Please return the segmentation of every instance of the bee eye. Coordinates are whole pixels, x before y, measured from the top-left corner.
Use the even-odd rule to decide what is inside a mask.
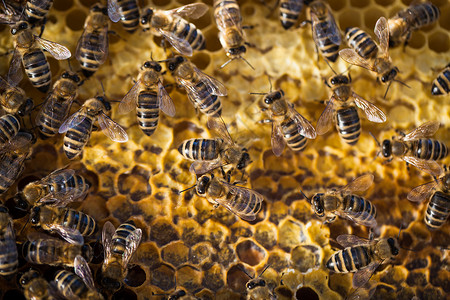
[[[68,78],[69,76],[70,75],[66,72],[64,72],[61,77],[64,78]]]
[[[239,49],[240,52],[245,53],[246,51],[246,47],[245,46],[241,46]]]
[[[154,71],[160,72],[162,68],[161,67],[159,64],[156,64],[154,68],[156,70]]]
[[[11,30],[11,34],[14,35],[17,33],[17,29],[16,28],[12,28]]]
[[[272,97],[265,97],[264,102],[267,104],[272,104],[273,102],[273,101]]]
[[[147,18],[146,17],[142,17],[141,20],[141,24],[146,24],[147,22]]]
[[[78,83],[79,81],[80,83],[80,77],[78,75],[74,75],[76,76],[73,76],[73,80]]]
[[[27,23],[21,23],[19,26],[20,29],[24,29],[28,28],[28,27]]]
[[[169,63],[168,67],[170,71],[174,71],[175,69],[175,64],[173,63]]]
[[[150,68],[150,62],[145,62],[144,65],[145,68]]]
[[[178,56],[176,60],[177,63],[182,63],[184,60],[185,59],[181,56]]]
[[[387,78],[386,76],[382,76],[381,79],[381,80],[384,84],[385,82],[386,84]]]

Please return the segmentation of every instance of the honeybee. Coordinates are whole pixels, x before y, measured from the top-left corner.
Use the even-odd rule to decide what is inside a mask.
[[[53,4],[53,0],[27,0],[25,6],[23,8],[13,4],[3,2],[5,9],[5,13],[2,17],[11,23],[18,22],[21,20],[26,20],[33,27],[41,23],[41,32],[39,37],[41,37],[47,18],[49,12]]]
[[[0,100],[0,104],[6,113],[15,115],[24,116],[30,113],[33,108],[34,104],[32,99],[27,97],[25,91],[19,87],[12,85],[15,83],[9,83],[9,77],[7,81],[0,76],[0,87],[1,93]]]
[[[152,29],[155,33],[164,37],[181,55],[192,56],[193,50],[201,50],[205,48],[205,39],[201,31],[193,24],[186,21],[183,17],[189,17],[193,19],[197,19],[204,15],[208,10],[208,6],[203,3],[194,3],[170,10],[159,10],[148,7],[143,10],[140,21],[144,30]]]
[[[245,168],[251,161],[247,149],[240,146],[233,141],[224,123],[217,120],[219,118],[211,117],[208,120],[208,127],[215,130],[220,136],[220,138],[210,139],[189,139],[184,141],[178,148],[179,153],[185,158],[195,161],[191,164],[190,171],[196,174],[204,174],[216,168],[230,164],[235,168],[243,172]]]
[[[78,199],[83,199],[88,192],[90,185],[88,181],[82,176],[76,175],[74,170],[62,168],[53,172],[40,180],[28,183],[23,189],[14,196],[14,201],[19,209],[26,211],[29,211],[33,205],[40,203],[51,203],[63,206]]]
[[[160,109],[166,114],[172,117],[175,115],[175,107],[171,98],[165,89],[162,83],[162,69],[159,63],[151,61],[147,61],[142,66],[139,74],[138,79],[134,85],[124,97],[119,105],[118,111],[122,114],[127,113],[134,109],[135,106],[139,126],[145,135],[150,136],[156,131],[159,119],[159,111]]]
[[[258,300],[260,299],[275,300],[277,299],[269,289],[267,285],[265,280],[261,278],[262,274],[266,271],[269,266],[268,264],[259,275],[255,278],[251,276],[245,271],[245,274],[250,277],[250,280],[246,283],[247,293],[247,300]]]
[[[446,95],[450,93],[450,62],[438,75],[434,80],[432,84],[432,88],[431,91],[432,95]]]
[[[199,196],[206,197],[209,202],[213,204],[216,209],[220,205],[221,205],[242,219],[247,221],[251,221],[255,220],[257,215],[261,208],[264,197],[254,190],[234,185],[224,180],[219,179],[212,174],[205,174],[198,178],[196,186],[196,191]]]
[[[0,145],[7,143],[19,132],[20,128],[20,123],[18,119],[13,115],[9,114],[7,114],[0,117]]]
[[[445,172],[438,180],[436,177],[434,181],[419,186],[413,189],[407,196],[408,200],[415,202],[421,202],[427,199],[431,199],[429,201],[424,219],[427,226],[431,229],[438,229],[444,225],[450,213],[450,172],[445,165],[444,168]]]
[[[18,265],[18,254],[16,245],[15,234],[12,220],[8,213],[8,209],[0,203],[0,275],[5,276],[10,275],[16,272]]]
[[[62,60],[70,58],[71,54],[67,48],[59,44],[39,37],[33,34],[29,23],[25,21],[19,21],[11,26],[11,33],[14,37],[14,41],[15,47],[8,75],[11,85],[15,86],[22,80],[22,74],[20,70],[20,66],[21,60],[26,73],[32,84],[35,87],[40,91],[45,93],[49,90],[51,83],[51,73],[49,64],[42,49],[38,46],[40,46],[50,53],[55,59]]]
[[[334,253],[326,263],[327,268],[337,273],[342,273],[355,272],[353,279],[353,287],[356,288],[362,287],[370,278],[379,265],[383,264],[388,260],[394,259],[398,255],[400,248],[397,239],[392,237],[370,240],[362,239],[353,235],[341,235],[337,237],[336,241],[345,248]]]
[[[316,132],[312,124],[296,111],[294,107],[285,97],[284,91],[280,89],[266,94],[259,103],[261,110],[267,112],[269,119],[261,121],[265,123],[270,122],[272,123],[272,128],[271,143],[273,152],[276,156],[280,156],[282,153],[286,144],[287,144],[292,151],[302,151],[306,147],[307,139],[316,139]]]
[[[279,6],[280,20],[283,27],[286,30],[290,28],[298,21],[300,13],[303,7],[303,0],[280,0],[279,2]]]
[[[437,131],[440,125],[439,121],[430,121],[421,125],[410,133],[406,134],[400,132],[400,137],[393,137],[392,141],[387,139],[383,141],[382,146],[376,139],[376,141],[384,158],[386,158],[389,163],[394,157],[398,157],[404,160],[407,164],[411,164],[420,169],[434,176],[438,176],[442,173],[442,169],[436,161],[445,158],[448,154],[448,148],[443,142],[428,138],[431,136]]]
[[[364,31],[356,27],[351,27],[346,29],[346,39],[349,46],[355,50],[360,57],[367,60],[372,59],[376,57],[378,53],[378,47],[375,42],[371,37],[371,36]]]
[[[190,100],[196,109],[199,109],[200,111],[208,116],[221,116],[222,104],[218,96],[226,96],[227,92],[225,87],[222,83],[199,70],[194,64],[182,56],[175,56],[167,60],[167,66],[177,82],[180,86],[184,87]]]
[[[81,85],[80,78],[76,73],[69,71],[64,71],[58,81],[53,86],[53,90],[47,97],[37,115],[35,123],[40,133],[41,138],[45,139],[56,135],[63,122],[66,118],[70,110],[72,104],[78,93],[78,86]]]
[[[57,272],[55,276],[56,287],[57,287],[60,293],[68,299],[75,299],[104,300],[103,296],[96,290],[92,273],[88,264],[83,257],[77,256],[74,262],[74,266],[75,274],[69,271],[63,270]]]
[[[361,122],[355,104],[358,108],[362,109],[369,121],[378,123],[382,123],[386,121],[386,116],[380,109],[351,90],[351,76],[337,75],[330,78],[325,84],[332,89],[332,94],[325,109],[318,120],[317,127],[317,134],[322,135],[328,132],[334,122],[341,138],[348,144],[353,145],[358,142],[361,131]]]
[[[24,295],[26,299],[31,300],[40,300],[53,299],[51,295],[51,287],[49,283],[35,270],[30,270],[24,274],[20,277],[19,282],[23,290]]]
[[[389,47],[395,47],[403,43],[406,47],[411,36],[412,32],[418,30],[423,27],[431,24],[437,21],[440,15],[439,8],[429,2],[424,3],[411,4],[409,7],[400,11],[392,18],[388,19],[389,34],[390,38],[389,43]]]
[[[110,102],[103,96],[97,96],[86,101],[81,108],[64,122],[59,129],[59,133],[66,133],[64,137],[64,143],[63,147],[66,155],[69,159],[72,159],[81,153],[84,147],[88,141],[92,132],[95,120],[97,121],[104,134],[114,141],[122,143],[128,141],[128,136],[125,130],[117,123],[107,116],[105,112],[109,112],[111,108]]]
[[[107,0],[108,8],[108,14],[111,20],[115,23],[121,20],[124,29],[130,33],[133,33],[139,26],[140,13],[139,11],[138,0]]]
[[[113,292],[117,291],[122,285],[122,280],[127,276],[127,266],[131,258],[139,246],[142,235],[142,230],[136,227],[134,221],[129,220],[120,225],[117,229],[108,221],[104,224],[102,235],[102,242],[104,249],[104,261],[102,266],[101,285],[109,290]]]
[[[347,185],[341,188],[329,190],[324,193],[317,193],[310,199],[308,199],[311,204],[315,214],[321,219],[325,219],[325,223],[331,223],[335,221],[338,216],[352,221],[357,224],[367,226],[373,228],[377,225],[376,218],[376,210],[374,205],[368,200],[352,193],[366,191],[373,182],[374,178],[372,174],[366,174],[357,178]]]
[[[90,236],[97,232],[97,225],[94,219],[90,216],[82,212],[66,207],[56,207],[48,205],[41,205],[35,205],[31,211],[30,218],[31,225],[35,227],[40,227],[44,230],[52,232],[56,232],[64,239],[70,243],[80,245],[84,244],[84,240],[83,236]]]
[[[108,32],[109,24],[106,7],[99,3],[95,3],[90,9],[90,11],[85,21],[84,30],[78,42],[75,55],[81,66],[83,74],[87,78],[93,75],[106,60],[108,56],[109,45]]]
[[[374,31],[379,41],[379,45],[380,51],[376,57],[372,59],[366,59],[358,55],[356,51],[352,49],[344,49],[338,52],[342,59],[351,64],[365,68],[377,74],[377,80],[381,80],[382,84],[391,84],[392,81],[399,81],[395,79],[399,71],[397,67],[393,65],[389,53],[389,30],[386,18],[382,17],[378,19],[378,20],[375,26]]]
[[[22,173],[24,169],[25,165],[25,160],[31,156],[32,150],[31,145],[35,143],[35,138],[31,133],[19,131],[13,138],[0,149],[0,194],[8,190],[9,188]]]

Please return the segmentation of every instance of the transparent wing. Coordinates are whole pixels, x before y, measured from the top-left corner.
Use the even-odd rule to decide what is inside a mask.
[[[372,185],[374,178],[375,177],[371,174],[364,174],[366,175],[362,175],[355,179],[347,185],[342,188],[341,191],[346,192],[352,193],[353,192],[361,192],[365,191]]]
[[[277,157],[281,155],[284,149],[286,143],[284,139],[284,136],[282,132],[281,126],[275,122],[274,123],[273,121],[272,126],[271,144],[273,152]]]
[[[381,123],[385,122],[386,120],[386,116],[383,111],[370,102],[364,99],[360,96],[355,93],[352,93],[356,104],[366,115],[367,119],[372,122]]]
[[[141,80],[138,80],[128,92],[124,97],[119,104],[118,109],[119,114],[125,114],[133,110],[136,106],[138,95],[140,91],[140,86]]]
[[[221,160],[219,157],[218,159],[211,161],[194,161],[191,165],[189,171],[198,175],[201,175],[210,172],[210,171],[219,167],[223,165]]]
[[[419,186],[410,191],[407,196],[408,200],[409,200],[413,202],[421,202],[430,197],[433,191],[434,191],[437,184],[435,181],[431,181],[433,182],[426,183]]]
[[[377,223],[376,219],[367,212],[366,211],[362,212],[363,213],[358,212],[358,218],[354,217],[352,214],[348,213],[344,213],[337,211],[336,213],[340,216],[342,217],[350,220],[357,224],[373,228],[377,227]]]
[[[84,239],[80,232],[78,230],[67,227],[62,226],[58,224],[51,224],[49,227],[51,230],[57,232],[63,239],[72,244],[83,245],[84,243]]]
[[[128,238],[128,242],[126,246],[126,248],[123,254],[123,258],[122,263],[123,268],[126,268],[132,256],[135,252],[138,247],[139,246],[142,235],[142,229],[138,228],[130,234]]]
[[[157,29],[160,34],[165,38],[167,39],[167,40],[180,54],[188,56],[192,56],[193,52],[192,48],[188,41],[177,36],[174,33],[160,29]]]
[[[434,135],[439,128],[440,126],[440,122],[438,121],[430,121],[421,125],[411,132],[402,138],[403,141],[407,141],[417,139],[424,138],[428,138]]]
[[[332,123],[335,111],[334,104],[335,99],[332,97],[324,110],[318,120],[316,130],[318,135],[322,135],[329,131],[332,127]]]
[[[437,177],[438,176],[442,173],[442,169],[439,164],[435,161],[429,160],[425,160],[410,156],[405,156],[401,158],[407,162],[407,163],[411,164],[425,172]]]
[[[108,36],[108,27],[105,27],[100,30],[103,31],[99,34],[94,34],[84,31],[79,40],[77,46],[75,56],[79,61],[82,54],[82,46],[85,45],[90,46],[88,47],[94,51],[90,52],[93,54],[94,58],[98,63],[102,64],[106,61],[108,54],[108,43],[109,45]],[[95,49],[93,45],[90,41],[95,41]]]
[[[61,121],[61,116],[66,117],[69,111],[75,95],[68,99],[63,102],[59,102],[57,97],[52,91],[47,97],[42,106],[40,110],[36,116],[36,120],[35,121],[37,125],[41,125],[41,118],[42,114],[47,114],[47,119],[50,123],[52,128],[57,128],[61,127],[62,119]],[[64,114],[57,112],[64,109]]]
[[[289,109],[292,115],[293,119],[297,126],[298,130],[301,135],[306,137],[309,139],[315,139],[317,135],[316,131],[310,122],[306,119],[299,113],[298,113],[292,105],[289,105]]]
[[[340,34],[339,29],[332,14],[328,8],[327,12],[328,18],[327,16],[326,21],[320,20],[312,13],[313,26],[312,27],[313,34],[313,38],[316,44],[324,44],[324,37],[327,37],[333,44],[337,45],[341,45],[341,38]],[[326,25],[323,24],[326,23]]]
[[[172,14],[176,14],[182,17],[188,17],[193,19],[197,19],[204,15],[208,10],[209,8],[206,4],[202,3],[192,3],[194,4],[189,4],[181,7],[170,10],[168,12]]]
[[[110,259],[111,255],[112,238],[116,230],[113,224],[109,221],[108,221],[104,223],[102,233],[102,243],[104,251],[104,261],[106,264],[109,259]]]
[[[61,134],[66,132],[70,129],[78,125],[85,119],[87,115],[85,109],[86,108],[81,108],[80,110],[76,112],[64,121],[62,125],[60,127],[58,131]]]
[[[10,85],[15,87],[19,84],[23,77],[23,74],[21,69],[22,57],[21,53],[15,47],[13,54],[10,64],[7,77],[7,80]]]
[[[231,137],[225,124],[222,118],[218,116],[208,116],[207,124],[208,128],[215,131],[226,143],[230,144],[234,144],[234,142]]]
[[[71,53],[68,48],[55,42],[50,41],[39,37],[38,36],[34,36],[37,42],[56,59],[58,60],[62,60],[67,59],[71,57]]]
[[[340,50],[339,53],[340,57],[345,61],[350,64],[359,66],[367,69],[374,72],[374,68],[373,63],[369,62],[371,61],[366,60],[360,56],[352,49],[346,48],[347,49]]]
[[[162,83],[158,81],[158,100],[160,108],[165,114],[171,117],[175,117],[176,110],[173,102],[172,99],[165,89]]]
[[[112,22],[113,21],[115,23],[119,21],[121,18],[119,11],[119,7],[118,0],[108,0],[108,15]]]
[[[351,247],[364,244],[368,244],[370,241],[366,239],[364,239],[354,235],[344,234],[343,235],[339,235],[336,239],[336,240],[339,244],[345,248],[347,247]]]
[[[93,277],[89,266],[85,259],[82,256],[78,255],[75,257],[74,264],[74,268],[75,274],[79,276],[90,290],[95,290],[95,286]]]
[[[379,41],[380,50],[383,57],[389,57],[389,51],[388,53],[389,45],[389,29],[387,19],[384,17],[380,17],[377,22],[374,29],[374,32],[377,37]]]
[[[128,141],[128,136],[126,132],[121,126],[106,115],[102,112],[98,117],[98,122],[104,134],[109,137],[112,141],[123,143]]]
[[[373,262],[364,268],[359,270],[355,273],[353,277],[352,284],[354,288],[358,288],[364,286],[368,281],[374,272],[378,267],[380,264],[380,262]]]
[[[234,18],[231,14],[230,14],[228,9],[222,9],[218,10],[221,13],[217,15],[215,10],[214,14],[216,23],[219,30],[223,35],[227,34],[228,28],[228,27],[232,27],[236,28],[241,36],[243,35],[241,23],[241,18],[240,14],[235,14]]]
[[[54,171],[40,180],[41,184],[54,183],[64,183],[68,180],[75,175],[75,170],[71,169],[67,169],[67,165],[63,167],[58,169]]]
[[[197,74],[201,81],[203,81],[206,85],[207,89],[211,94],[219,96],[226,96],[227,94],[227,90],[226,88],[221,82],[214,78],[204,73],[197,68],[193,67],[194,70]]]

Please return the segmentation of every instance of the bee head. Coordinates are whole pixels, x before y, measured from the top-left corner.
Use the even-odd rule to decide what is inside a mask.
[[[380,79],[382,83],[386,84],[387,83],[394,79],[398,73],[398,68],[394,67],[388,72],[383,74]]]
[[[19,32],[25,30],[29,28],[29,23],[25,21],[20,21],[11,29],[11,33],[12,35],[16,35]]]
[[[75,73],[68,71],[66,71],[62,73],[61,77],[65,79],[69,79],[77,83],[79,83],[81,80],[79,76]]]
[[[98,3],[96,4],[94,4],[91,8],[91,12],[100,12],[105,15],[108,15],[107,8],[104,6]]]
[[[30,269],[30,270],[21,276],[20,275],[19,284],[23,287],[24,287],[29,284],[32,280],[40,277],[40,274],[35,270]]]
[[[241,150],[245,153],[243,153],[240,160],[239,161],[237,165],[237,169],[241,170],[245,168],[251,161],[250,162],[250,157],[248,153],[247,152],[247,148],[246,150],[245,148]]]
[[[34,103],[32,99],[31,98],[27,98],[23,104],[21,106],[18,111],[19,116],[23,116],[22,117],[30,113],[32,110],[34,106]]]
[[[121,283],[115,279],[108,277],[103,277],[101,280],[101,285],[106,289],[114,292],[120,289],[121,287]]]
[[[205,195],[209,185],[214,176],[212,174],[210,175],[204,175],[199,178],[198,181],[196,188],[197,193],[200,195]]]
[[[32,210],[30,214],[30,221],[32,225],[38,226],[40,222],[40,213],[41,207],[39,206],[35,206]]]
[[[392,145],[390,140],[387,139],[383,141],[382,146],[381,152],[382,152],[383,157],[387,158],[391,156],[392,154]]]
[[[264,287],[266,284],[265,280],[264,280],[260,278],[255,278],[257,279],[249,280],[246,284],[246,288],[250,290],[251,290],[259,286],[260,287]]]
[[[227,55],[232,58],[238,56],[242,55],[241,54],[246,52],[246,47],[243,45],[238,47],[233,48],[229,48],[227,54]]]
[[[103,96],[97,96],[96,99],[102,103],[105,108],[106,111],[110,111],[111,109],[111,105],[109,101]]]
[[[282,99],[282,98],[284,95],[284,94],[283,90],[279,90],[272,92],[268,94],[264,97],[264,102],[266,105],[270,105],[273,104],[274,101]]]
[[[143,66],[144,68],[149,69],[153,69],[157,72],[161,72],[162,68],[160,64],[158,62],[150,61],[146,61]]]
[[[24,199],[23,199],[19,193],[12,198],[13,202],[14,201],[16,209],[18,209],[24,211],[29,211],[30,207],[29,203]]]
[[[324,207],[324,202],[323,198],[324,194],[322,193],[318,193],[314,195],[311,201],[313,203],[311,203],[313,207],[314,211],[318,217],[323,217],[325,216]]]
[[[387,242],[390,248],[390,253],[391,251],[392,256],[394,256],[398,255],[399,251],[399,246],[397,240],[393,238],[389,238],[388,237]]]
[[[145,8],[141,15],[141,19],[140,21],[142,25],[146,25],[150,23],[153,15],[153,9],[149,8]]]
[[[178,55],[168,60],[167,63],[168,69],[172,72],[176,70],[179,65],[186,61],[186,59],[182,56]]]
[[[348,84],[350,83],[350,79],[348,76],[342,75],[338,75],[331,77],[328,82],[329,86],[344,85]]]
[[[85,258],[86,262],[90,262],[92,260],[93,254],[92,249],[88,244],[84,244],[81,249],[82,253],[82,257]]]

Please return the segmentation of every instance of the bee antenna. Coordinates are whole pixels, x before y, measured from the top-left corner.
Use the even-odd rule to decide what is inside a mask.
[[[301,189],[300,188],[300,193],[307,199],[309,203],[311,203],[311,199],[307,197]]]
[[[390,81],[387,88],[383,98],[386,99],[386,97],[392,83],[392,81]]]
[[[102,82],[100,79],[98,79],[100,83],[103,93],[103,94],[106,98],[105,90]]]
[[[178,194],[180,194],[194,188],[198,185],[196,184],[184,190],[178,192]]]
[[[150,56],[151,60],[154,61],[153,58],[152,53],[151,51]]]
[[[240,265],[237,265],[238,268],[242,271],[251,279],[255,278],[249,274],[245,269],[245,268]]]
[[[70,71],[73,71],[72,66],[71,68],[70,58],[67,59],[67,60]]]
[[[327,60],[325,58],[325,61],[328,66],[332,71],[335,75],[338,75],[335,71],[331,66]]]
[[[373,138],[375,141],[377,145],[377,146],[381,148],[381,144],[380,143],[377,139],[373,134],[373,133],[369,131],[369,133]]]
[[[223,64],[220,68],[221,70],[223,68],[230,63],[230,62],[234,60],[235,59],[229,59],[228,61]]]
[[[255,69],[244,57],[240,57],[240,59],[241,59],[248,64],[251,68],[251,69],[255,70]]]
[[[267,95],[267,93],[250,93],[248,94],[255,95]]]
[[[272,84],[270,76],[267,74],[270,86],[270,88],[269,92],[272,92]]]
[[[409,87],[407,88],[412,88],[410,86],[403,82],[399,80],[395,79],[393,81],[397,82],[403,85],[404,86]]]
[[[19,235],[23,235],[22,234],[28,223],[30,219],[31,218],[27,218],[27,221],[22,228],[19,234]]]
[[[257,278],[261,277],[265,271],[269,268],[271,264],[270,264],[266,265],[266,266],[258,276]]]
[[[447,165],[443,165],[444,171],[447,172]]]

